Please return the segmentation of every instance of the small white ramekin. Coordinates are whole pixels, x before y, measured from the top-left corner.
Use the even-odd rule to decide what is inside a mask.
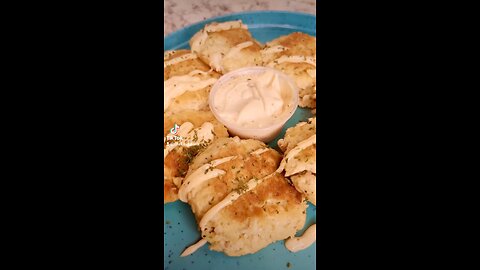
[[[273,140],[281,131],[286,122],[291,118],[298,106],[299,101],[298,96],[298,89],[294,81],[287,75],[275,69],[266,67],[247,67],[232,71],[222,76],[213,86],[210,92],[209,99],[209,105],[212,112],[218,121],[224,125],[232,136],[238,136],[243,139],[255,139],[267,143]],[[261,128],[246,128],[241,126],[236,123],[222,119],[214,105],[215,95],[218,90],[227,82],[233,78],[243,75],[259,73],[267,71],[271,71],[278,74],[279,78],[289,84],[292,94],[292,99],[290,105],[290,111],[288,113],[284,113],[282,118],[272,119],[271,125]]]

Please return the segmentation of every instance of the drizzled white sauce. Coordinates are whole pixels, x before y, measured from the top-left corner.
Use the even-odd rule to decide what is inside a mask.
[[[164,68],[168,67],[169,66],[189,60],[198,58],[198,56],[196,54],[192,53],[187,53],[189,54],[185,54],[179,57],[174,58],[170,60],[164,62]]]
[[[279,167],[276,172],[282,172],[285,168],[286,164],[291,162],[292,159],[296,157],[296,155],[306,148],[314,144],[316,144],[316,134],[313,135],[307,139],[301,142],[295,147],[289,151],[287,155],[283,158]],[[308,170],[314,173],[316,173],[316,168],[315,163],[311,164],[302,163],[293,161],[295,162],[294,163],[298,164],[299,167],[295,168],[295,166],[291,167],[289,165],[288,172],[286,170],[286,172],[285,176],[289,176],[295,173],[291,173],[293,172],[299,172],[304,170]],[[304,166],[303,169],[300,165]]]
[[[203,72],[198,70],[194,70],[187,75],[179,76],[175,76],[171,78],[164,82],[164,113],[175,98],[183,94],[188,91],[195,91],[200,90],[213,84],[218,80],[215,78],[209,78],[204,80],[201,78],[192,75],[198,74]]]
[[[221,52],[213,53],[210,57],[209,65],[215,70],[218,72],[225,73],[225,71],[223,67],[223,61],[228,58],[234,56],[239,53],[242,49],[252,46],[254,44],[252,41],[248,41],[239,44],[229,49],[225,55],[223,56]]]
[[[201,239],[201,240],[185,249],[180,256],[183,257],[187,256],[194,253],[197,250],[207,243],[208,242],[204,239]]]
[[[316,173],[316,167],[315,160],[311,159],[312,160],[309,159],[308,161],[300,159],[301,160],[295,159],[291,160],[287,165],[286,163],[285,169],[286,173],[285,174],[286,177],[297,174],[297,173],[305,171],[309,171],[313,173]]]
[[[193,129],[193,124],[189,122],[184,122],[179,128],[176,134],[169,133],[164,139],[165,144],[167,137],[171,137],[176,136],[181,137],[181,140],[177,141],[170,142],[166,146],[164,150],[164,159],[168,154],[168,153],[176,147],[180,145],[187,147],[198,145],[210,141],[212,141],[214,137],[213,133],[214,127],[212,123],[208,122],[203,123],[201,127]]]
[[[269,151],[269,148],[260,148],[250,153],[253,155],[259,155],[265,152]]]
[[[278,64],[289,62],[290,63],[306,63],[311,65],[316,66],[316,57],[306,56],[285,56],[285,55],[271,62],[268,66],[273,67]]]
[[[288,250],[292,252],[297,252],[304,249],[308,248],[311,245],[316,241],[316,224],[313,224],[306,230],[302,236],[298,237],[289,238],[289,239],[285,241],[285,245]]]
[[[221,53],[217,53],[213,55],[212,55],[211,59],[210,64],[216,71],[220,72],[225,73],[225,71],[223,67],[223,62],[224,60],[236,55],[242,50],[255,44],[251,41],[247,41],[236,45],[234,47],[230,48],[223,58]]]
[[[212,24],[205,26],[205,28],[195,34],[190,41],[190,44],[193,52],[199,52],[205,44],[205,42],[208,38],[208,33],[223,31],[233,29],[247,29],[249,28],[240,21],[242,20],[237,20],[239,21],[233,21],[214,24]]]
[[[263,182],[266,178],[270,177],[275,174],[275,172],[259,180],[257,179],[252,179],[246,184],[247,186],[246,190],[240,193],[236,191],[233,191],[227,195],[224,199],[214,206],[207,211],[199,222],[199,226],[202,232],[206,224],[219,212],[224,208],[232,203],[242,195],[250,191],[256,187],[259,183]],[[207,179],[192,179],[191,180],[189,176],[183,183],[179,191],[179,197],[181,200],[186,199],[185,202],[188,202],[185,194],[189,192],[185,190],[184,185],[189,185],[191,190],[191,189]],[[191,254],[196,251],[199,247],[203,246],[207,242],[204,238],[195,244],[189,247],[183,252],[181,256],[186,256]],[[237,157],[235,156],[215,160],[210,162],[211,164],[215,166],[233,159]],[[196,172],[201,172],[202,168],[198,168],[192,175]],[[190,179],[191,183],[187,183],[188,179]],[[182,191],[182,195],[180,194]]]
[[[288,50],[289,49],[280,45],[276,45],[274,46],[268,47],[262,50],[261,53],[264,55],[272,54],[285,51],[286,50]]]
[[[219,165],[234,159],[238,157],[235,156],[227,157],[211,161],[208,163],[202,166],[197,169],[186,178],[180,188],[178,194],[179,199],[184,202],[188,202],[190,196],[188,196],[193,190],[196,187],[208,180],[224,174],[226,174],[224,170],[214,168]]]
[[[263,178],[258,180],[256,179],[252,179],[246,183],[247,187],[245,191],[240,193],[236,191],[233,191],[227,195],[224,199],[214,206],[207,211],[200,221],[199,224],[200,229],[203,231],[203,229],[208,222],[225,207],[231,204],[242,195],[250,191],[256,187],[257,185],[261,183],[266,179],[274,175],[276,172],[273,173]]]

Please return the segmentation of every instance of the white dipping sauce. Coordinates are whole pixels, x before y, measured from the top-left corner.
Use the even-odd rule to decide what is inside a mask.
[[[270,125],[278,119],[291,111],[292,92],[289,85],[277,74],[272,71],[268,71],[260,73],[241,75],[233,78],[225,83],[216,93],[213,105],[220,117],[229,122],[233,122],[242,127],[249,128],[262,128]]]
[[[183,257],[187,256],[194,253],[197,250],[207,243],[207,240],[203,239],[201,239],[196,243],[190,246],[186,249],[185,250],[180,256]]]
[[[297,252],[304,249],[308,248],[311,245],[316,241],[316,224],[313,224],[306,230],[302,236],[298,237],[291,238],[285,241],[285,245],[288,250],[292,252]]]

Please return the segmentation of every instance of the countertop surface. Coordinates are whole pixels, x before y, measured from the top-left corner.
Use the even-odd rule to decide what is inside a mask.
[[[278,10],[302,12],[316,15],[316,0],[239,0],[235,1],[227,0],[164,0],[164,37],[172,32],[189,25],[209,18],[237,12],[247,11],[270,10]]]

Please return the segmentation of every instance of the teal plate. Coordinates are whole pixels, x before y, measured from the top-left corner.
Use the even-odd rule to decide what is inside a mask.
[[[311,270],[316,269],[316,244],[306,249],[296,253],[289,252],[284,245],[284,241],[277,241],[256,253],[239,257],[229,257],[222,253],[209,250],[207,244],[188,257],[179,257],[185,248],[198,241],[200,236],[194,216],[189,205],[178,201],[164,205],[164,270],[226,270],[271,270],[288,269]],[[164,37],[164,50],[183,49],[189,49],[188,40],[206,24],[214,21],[221,22],[241,19],[247,25],[254,38],[263,43],[284,35],[294,32],[303,32],[316,37],[316,17],[308,14],[278,11],[258,11],[238,13],[209,19],[182,29]],[[283,137],[286,129],[301,121],[305,121],[311,114],[309,110],[298,108],[293,116],[286,124],[280,135],[268,145],[277,149],[277,140]],[[309,203],[307,210],[307,218],[304,228],[298,232],[297,236],[301,235],[309,226],[316,223],[316,207]]]

